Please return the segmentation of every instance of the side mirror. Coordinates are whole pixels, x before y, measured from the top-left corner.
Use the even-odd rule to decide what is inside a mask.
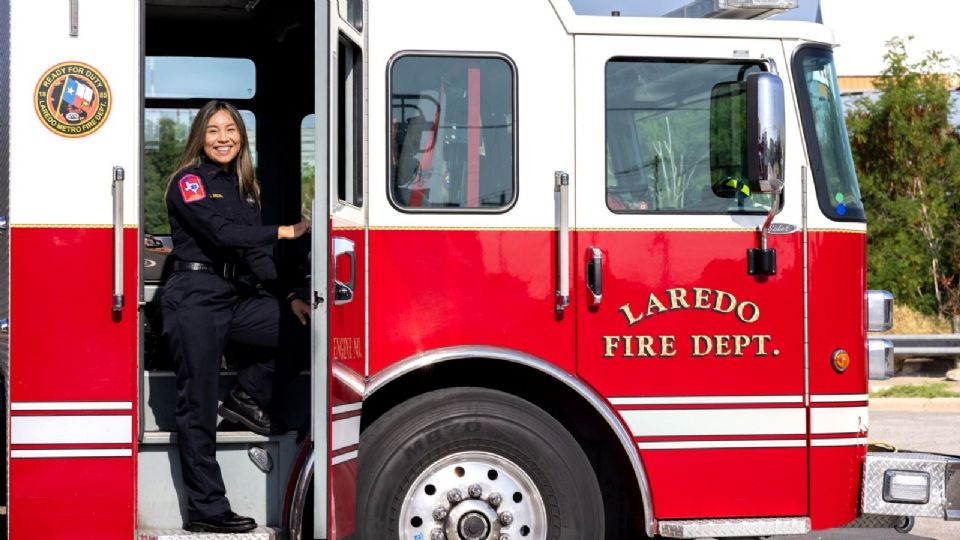
[[[778,193],[784,186],[784,147],[785,123],[784,90],[782,81],[778,76],[768,72],[748,74],[747,81],[747,171],[751,191],[765,193]]]

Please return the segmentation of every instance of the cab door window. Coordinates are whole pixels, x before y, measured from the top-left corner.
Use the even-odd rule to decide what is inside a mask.
[[[168,235],[170,230],[164,198],[167,181],[177,166],[186,142],[190,127],[199,109],[195,108],[146,108],[144,116],[144,231],[152,235]],[[239,111],[246,127],[252,157],[255,167],[257,163],[256,142],[256,117],[251,111],[243,109]]]
[[[746,76],[762,69],[761,64],[748,62],[616,58],[606,64],[606,204],[615,213],[767,213],[771,196],[749,193],[746,171]]]
[[[337,94],[338,105],[336,113],[338,114],[337,131],[337,196],[339,201],[357,207],[361,207],[363,198],[362,169],[363,130],[362,89],[362,50],[350,40],[341,35],[338,45],[338,80],[339,88]]]
[[[257,165],[256,117],[252,111],[243,107],[256,95],[256,70],[254,62],[248,59],[238,58],[148,56],[145,60],[144,85],[146,104],[144,116],[143,205],[144,232],[150,235],[168,235],[170,230],[164,198],[167,180],[178,164],[192,122],[201,105],[210,99],[229,99],[238,105],[247,130],[252,159]]]
[[[504,211],[514,204],[516,196],[516,150],[514,68],[505,58],[407,55],[395,60],[390,71],[390,181],[389,194],[394,205],[405,211],[456,211],[463,212]]]

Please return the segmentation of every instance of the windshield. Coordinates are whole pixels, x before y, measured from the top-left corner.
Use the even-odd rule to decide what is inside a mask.
[[[798,51],[794,60],[794,68],[807,146],[810,155],[819,206],[826,216],[834,220],[853,221],[863,221],[865,217],[847,133],[831,50],[823,47],[809,46]]]

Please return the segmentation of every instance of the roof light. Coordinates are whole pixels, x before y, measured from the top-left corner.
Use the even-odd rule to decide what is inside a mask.
[[[799,0],[692,0],[689,4],[667,13],[665,17],[702,18],[749,19],[763,19],[798,7]]]

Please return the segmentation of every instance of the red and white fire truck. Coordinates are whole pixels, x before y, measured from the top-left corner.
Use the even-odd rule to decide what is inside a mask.
[[[209,98],[229,99],[242,109],[253,144],[267,222],[294,223],[306,209],[315,218],[311,245],[278,253],[279,264],[301,279],[313,307],[311,357],[283,399],[289,422],[302,430],[268,438],[224,425],[218,433],[218,457],[234,511],[255,517],[262,527],[238,538],[521,540],[775,535],[864,523],[901,528],[912,515],[960,519],[960,459],[940,455],[868,452],[867,379],[891,373],[892,347],[866,333],[890,327],[892,297],[865,288],[866,225],[843,120],[828,29],[816,24],[757,20],[751,8],[782,9],[795,1],[699,1],[704,18],[579,17],[565,0],[287,0],[3,0],[0,4],[0,227],[8,400],[8,533],[12,539],[186,539],[174,421],[175,386],[156,320],[171,248],[161,194],[194,111]],[[243,351],[230,351],[223,360],[222,393],[229,389]]]

